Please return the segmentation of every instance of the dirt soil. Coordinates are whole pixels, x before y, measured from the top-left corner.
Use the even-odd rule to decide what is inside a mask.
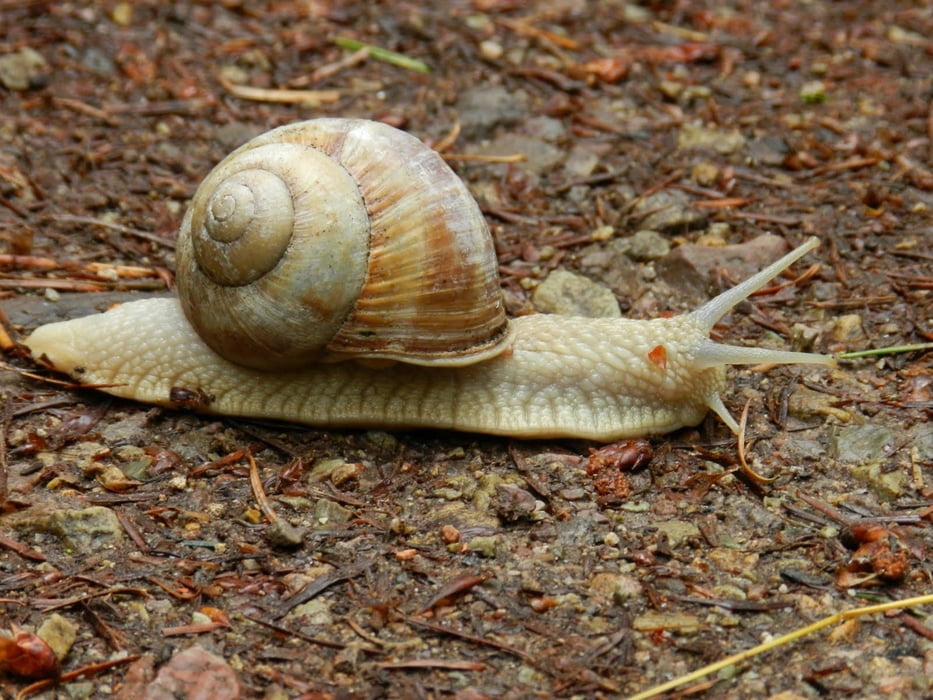
[[[651,463],[635,470],[588,442],[511,440],[471,434],[312,429],[148,407],[44,380],[53,376],[13,347],[2,380],[5,506],[0,525],[0,610],[11,633],[38,633],[60,657],[63,674],[90,666],[89,675],[35,688],[36,697],[501,698],[628,696],[841,611],[931,593],[933,536],[933,355],[929,347],[841,361],[836,368],[732,368],[723,399],[735,416],[748,404],[745,470],[733,434],[718,419],[650,441]],[[555,269],[578,273],[597,291],[611,290],[627,316],[645,318],[688,310],[814,234],[823,244],[764,294],[740,306],[715,332],[725,342],[835,353],[929,343],[933,335],[933,3],[928,0],[622,2],[587,0],[408,2],[63,2],[0,0],[0,234],[3,307],[14,339],[46,321],[89,313],[126,299],[171,292],[175,232],[195,186],[222,156],[252,136],[287,122],[327,115],[366,117],[401,127],[441,150],[477,196],[495,237],[508,309],[515,316],[544,306],[534,291]],[[933,606],[919,606],[843,622],[688,684],[696,698],[933,697]],[[55,659],[1,642],[0,697],[14,697],[33,681],[14,674],[55,677]],[[415,65],[356,50],[351,39],[395,52]]]

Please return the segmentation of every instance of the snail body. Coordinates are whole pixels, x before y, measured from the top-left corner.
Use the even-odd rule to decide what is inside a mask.
[[[178,277],[182,299],[153,299],[127,303],[105,313],[42,326],[24,341],[36,360],[114,395],[167,406],[178,405],[178,395],[197,397],[188,404],[203,412],[284,420],[320,426],[447,429],[521,437],[576,437],[607,441],[663,433],[700,422],[710,408],[735,432],[739,427],[720,399],[727,364],[786,363],[833,364],[829,356],[717,344],[708,338],[713,325],[733,307],[819,244],[814,238],[765,269],[686,315],[649,321],[533,315],[505,321],[491,239],[478,208],[462,184],[437,155],[414,138],[383,125],[357,120],[312,120],[268,132],[229,155],[198,189],[179,234]],[[298,232],[309,220],[312,242],[323,240],[324,262],[281,263],[277,257],[234,250],[235,263],[215,260],[247,234],[285,254],[305,245]],[[292,202],[323,192],[338,193],[338,200],[355,208],[348,215],[332,204],[312,216],[297,215],[284,234],[259,228],[262,220],[281,210],[299,211]],[[293,151],[272,171],[299,176],[300,185],[272,183],[273,190],[299,191],[300,196],[281,200],[255,193],[254,178],[280,141]],[[338,186],[331,188],[314,167],[292,164],[302,150],[337,161],[350,177],[337,173]],[[297,283],[274,281],[254,303],[234,296],[268,274],[286,270],[301,277]],[[279,313],[299,340],[280,339],[263,314],[278,310],[289,296],[298,296],[299,308]],[[364,244],[331,242],[334,222],[370,236]],[[246,234],[228,231],[228,223],[244,208],[257,214],[240,227]],[[239,319],[262,315],[259,333],[247,330]],[[354,270],[349,283],[332,270],[348,260]],[[204,216],[213,220],[205,243],[196,240]],[[305,341],[305,331],[324,328],[323,340]],[[331,297],[343,304],[335,314],[322,309]],[[219,282],[223,290],[203,292],[202,284]],[[390,177],[392,170],[410,180],[407,187]],[[279,368],[274,357],[283,348],[287,357]],[[309,267],[324,281],[307,281]],[[220,338],[210,337],[212,324],[220,328]]]

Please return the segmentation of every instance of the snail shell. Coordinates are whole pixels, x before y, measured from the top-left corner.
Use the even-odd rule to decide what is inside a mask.
[[[383,358],[424,365],[464,365],[499,354],[508,344],[508,327],[498,283],[496,254],[484,218],[464,184],[437,154],[413,136],[376,122],[348,119],[319,119],[285,126],[263,134],[232,152],[210,173],[197,190],[180,229],[177,256],[177,281],[185,315],[212,349],[232,362],[259,369],[299,367],[316,361],[355,358]]]

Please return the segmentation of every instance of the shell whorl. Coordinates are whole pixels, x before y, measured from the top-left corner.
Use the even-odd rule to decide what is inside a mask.
[[[496,257],[485,221],[464,184],[434,152],[412,136],[378,123],[346,119],[320,119],[281,127],[248,142],[225,158],[200,185],[181,227],[177,259],[178,285],[185,313],[204,340],[221,355],[240,364],[265,369],[295,367],[320,359],[385,358],[416,364],[468,364],[502,352],[507,342],[507,324],[498,284]]]

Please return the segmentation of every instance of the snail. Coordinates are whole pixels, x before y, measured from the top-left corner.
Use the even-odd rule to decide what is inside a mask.
[[[834,364],[831,356],[717,344],[708,337],[713,325],[736,305],[819,244],[815,237],[763,270],[687,315],[649,320],[597,319],[536,314],[506,319],[492,240],[482,214],[463,183],[434,151],[412,136],[380,123],[349,119],[318,119],[273,129],[235,150],[208,175],[195,194],[180,228],[176,263],[179,297],[132,301],[101,314],[40,326],[23,342],[39,362],[116,396],[210,413],[276,419],[318,426],[449,429],[525,438],[574,437],[608,441],[659,434],[699,423],[711,409],[736,433],[739,427],[720,398],[728,364],[787,363]]]

